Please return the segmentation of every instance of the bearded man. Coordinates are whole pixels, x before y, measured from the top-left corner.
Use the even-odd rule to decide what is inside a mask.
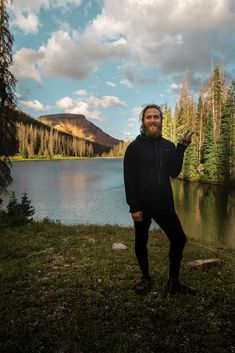
[[[152,104],[144,107],[140,115],[141,121],[141,133],[134,141],[129,144],[124,157],[124,177],[126,197],[134,223],[135,233],[135,251],[137,259],[142,275],[140,282],[136,285],[136,294],[145,294],[150,291],[152,283],[151,277],[149,273],[148,254],[147,246],[150,223],[153,218],[166,234],[170,242],[169,257],[169,278],[165,288],[167,293],[173,295],[177,293],[195,294],[195,290],[179,281],[179,274],[183,251],[186,241],[186,237],[174,207],[173,195],[170,181],[170,177],[176,178],[181,171],[183,162],[184,152],[191,141],[192,133],[188,132],[184,135],[176,147],[172,142],[167,140],[162,137],[162,125],[163,115],[161,109],[158,105]]]

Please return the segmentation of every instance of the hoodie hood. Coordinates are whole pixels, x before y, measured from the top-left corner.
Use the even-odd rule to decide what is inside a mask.
[[[152,143],[156,141],[157,142],[159,142],[162,138],[162,136],[152,137],[148,137],[143,133],[141,133],[141,134],[137,136],[135,140],[138,141],[145,141],[152,142]]]

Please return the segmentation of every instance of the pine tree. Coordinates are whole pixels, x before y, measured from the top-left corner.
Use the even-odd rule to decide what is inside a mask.
[[[170,107],[168,107],[167,102],[164,106],[164,115],[163,124],[162,133],[163,137],[167,139],[172,141],[173,137],[173,124],[172,115]]]
[[[217,64],[214,70],[211,74],[211,76],[208,89],[208,103],[209,107],[208,107],[212,114],[213,123],[214,131],[214,137],[216,143],[219,139],[221,118],[222,106],[222,99],[223,95],[222,88],[223,86],[221,78],[220,70],[218,65]]]
[[[24,222],[27,223],[32,221],[33,220],[32,216],[35,214],[35,210],[32,206],[31,204],[31,200],[29,200],[28,196],[26,192],[27,191],[25,191],[22,196],[20,205],[20,209],[23,215]]]
[[[205,138],[203,148],[203,155],[204,171],[206,176],[211,180],[216,180],[217,172],[217,160],[216,145],[214,139],[214,133],[213,122],[211,113],[210,112],[207,118],[207,123],[206,127]]]
[[[217,166],[218,170],[218,174],[221,180],[227,180],[232,172],[234,165],[234,156],[235,158],[234,149],[234,136],[235,114],[235,81],[233,81],[228,91],[227,98],[224,105],[221,117],[221,121],[220,138],[218,145],[218,161]]]
[[[13,108],[15,105],[15,99],[14,90],[16,81],[14,75],[9,71],[9,67],[12,63],[12,55],[13,37],[9,30],[8,17],[6,9],[7,0],[0,0],[0,190],[4,190],[12,181],[9,156],[14,155],[18,149],[18,142],[16,136],[16,113]]]
[[[30,222],[33,220],[32,216],[34,215],[35,211],[33,207],[31,206],[31,202],[28,198],[28,197],[26,190],[22,195],[20,204],[18,202],[14,192],[12,194],[6,208],[7,208],[7,214],[9,226],[10,225],[16,226],[25,224]]]
[[[201,90],[198,100],[196,116],[195,125],[195,134],[194,139],[196,140],[197,148],[198,159],[199,163],[201,162],[202,154],[202,148],[204,140],[204,136],[206,123],[206,114],[205,103],[203,97],[204,93],[204,89],[202,85]]]
[[[8,203],[6,207],[7,211],[7,213],[10,217],[14,217],[19,211],[19,206],[17,200],[17,199],[14,192],[12,192],[11,196]]]

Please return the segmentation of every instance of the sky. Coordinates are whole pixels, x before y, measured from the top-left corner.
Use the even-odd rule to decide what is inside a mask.
[[[224,63],[227,82],[235,78],[235,0],[94,0],[90,1],[80,0],[13,0],[8,9],[10,16],[10,30],[14,36],[13,65],[10,69],[17,79],[16,93],[17,103],[21,110],[36,118],[42,115],[61,113],[75,113],[84,114],[87,118],[113,137],[124,140],[133,139],[139,132],[139,114],[143,106],[150,103],[163,104],[167,103],[173,110],[179,97],[183,79],[188,75],[192,93],[196,98],[201,82],[207,82],[211,69],[217,64]]]

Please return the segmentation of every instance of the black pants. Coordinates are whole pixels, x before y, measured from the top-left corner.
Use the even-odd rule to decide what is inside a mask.
[[[186,236],[183,230],[179,219],[176,213],[171,214],[163,215],[156,214],[152,215],[143,215],[143,222],[134,222],[135,230],[135,251],[138,262],[141,270],[144,277],[149,277],[148,252],[147,247],[149,228],[153,218],[156,222],[166,234],[170,242],[169,257],[170,263],[169,270],[169,274],[171,277],[178,278],[179,274],[180,265],[186,240]]]

